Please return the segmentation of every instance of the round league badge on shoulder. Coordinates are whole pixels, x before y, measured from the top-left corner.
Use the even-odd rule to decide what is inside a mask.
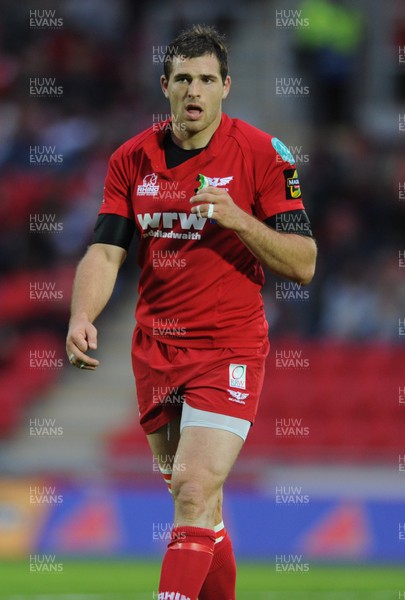
[[[295,160],[292,154],[288,148],[282,141],[275,137],[273,137],[271,141],[273,147],[283,160],[291,164],[295,164]]]

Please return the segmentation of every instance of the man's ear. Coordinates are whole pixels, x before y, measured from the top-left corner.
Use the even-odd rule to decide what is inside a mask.
[[[165,75],[161,75],[160,80],[161,87],[164,95],[167,99],[168,97],[168,81]]]
[[[226,99],[230,91],[231,85],[231,77],[228,75],[225,80],[223,87],[223,92],[222,99]]]

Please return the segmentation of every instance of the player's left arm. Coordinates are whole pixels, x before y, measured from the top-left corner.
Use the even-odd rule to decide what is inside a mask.
[[[311,237],[290,233],[279,232],[263,223],[255,217],[247,213],[234,203],[230,195],[222,189],[210,186],[198,192],[191,199],[192,207],[191,212],[198,213],[197,206],[199,206],[201,216],[208,217],[209,204],[214,204],[214,212],[211,217],[222,227],[233,230],[252,253],[262,264],[276,274],[302,284],[309,284],[314,275],[317,251],[316,243]]]

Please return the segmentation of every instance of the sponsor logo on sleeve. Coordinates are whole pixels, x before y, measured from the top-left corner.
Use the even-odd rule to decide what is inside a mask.
[[[285,180],[286,190],[286,199],[297,199],[301,198],[301,193],[300,182],[298,176],[297,169],[287,169],[283,171]]]
[[[235,388],[246,389],[246,376],[247,366],[242,364],[237,364],[231,363],[229,366],[229,386]]]

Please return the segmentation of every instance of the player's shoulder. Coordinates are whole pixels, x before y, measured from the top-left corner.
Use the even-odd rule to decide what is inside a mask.
[[[254,143],[266,141],[271,141],[272,136],[266,132],[254,126],[247,122],[237,118],[232,118],[231,121],[232,125],[230,130],[230,134],[237,138],[244,139],[250,143]]]
[[[233,125],[230,129],[230,133],[238,142],[242,146],[249,148],[254,158],[258,159],[262,158],[268,161],[269,158],[276,158],[278,162],[277,154],[281,157],[282,162],[293,164],[295,159],[286,145],[277,137],[254,126],[240,119],[231,119]]]
[[[256,158],[262,155],[268,156],[276,154],[276,150],[272,141],[276,138],[272,135],[245,121],[235,118],[236,119],[231,119],[232,123],[229,133],[239,144],[242,147],[248,148]]]

